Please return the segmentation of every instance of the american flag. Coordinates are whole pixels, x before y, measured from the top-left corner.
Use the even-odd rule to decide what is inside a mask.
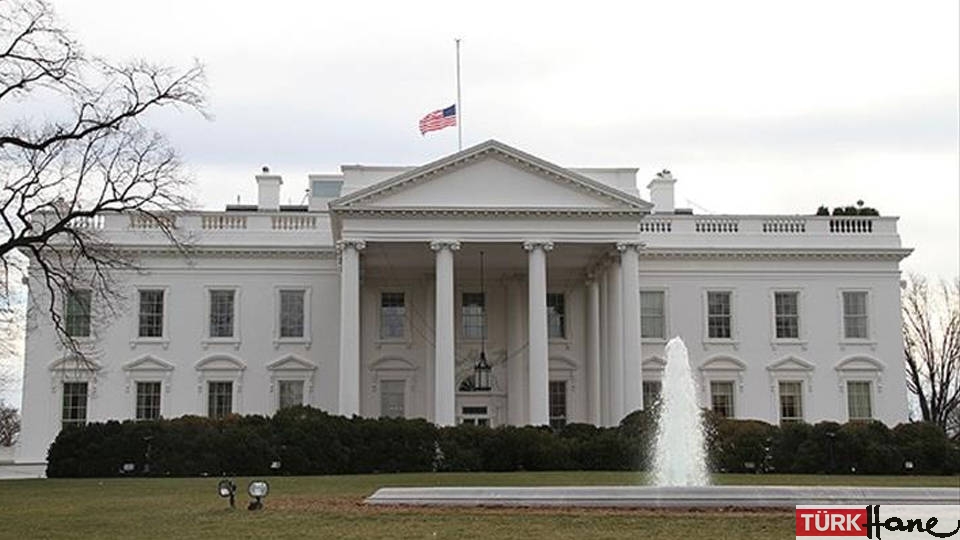
[[[455,104],[443,109],[437,110],[429,113],[419,121],[419,128],[423,136],[427,132],[443,129],[443,128],[457,125],[456,105]]]

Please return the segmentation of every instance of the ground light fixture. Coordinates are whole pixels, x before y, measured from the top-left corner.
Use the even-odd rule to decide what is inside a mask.
[[[237,486],[231,479],[223,479],[218,482],[218,495],[222,498],[229,498],[229,503],[231,508],[235,508],[235,494]]]
[[[248,486],[248,495],[254,499],[248,504],[248,510],[259,510],[263,508],[263,504],[262,500],[269,492],[269,485],[266,481],[260,480],[252,480]]]

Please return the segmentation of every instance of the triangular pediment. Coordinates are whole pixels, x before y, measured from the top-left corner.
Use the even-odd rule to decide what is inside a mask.
[[[335,211],[391,209],[494,209],[611,211],[641,213],[649,211],[651,205],[637,197],[527,154],[496,141],[489,141],[378,183],[331,202],[329,207]]]
[[[814,364],[800,358],[790,356],[773,363],[766,368],[770,371],[813,371],[815,368]]]
[[[707,360],[698,368],[703,371],[742,371],[746,369],[746,364],[740,360],[729,356],[717,356]]]
[[[146,355],[131,361],[123,365],[123,371],[170,371],[174,369],[174,365],[171,363],[151,355]]]
[[[272,362],[267,365],[267,370],[274,371],[298,371],[315,370],[317,369],[317,365],[309,361],[294,355],[287,355]]]

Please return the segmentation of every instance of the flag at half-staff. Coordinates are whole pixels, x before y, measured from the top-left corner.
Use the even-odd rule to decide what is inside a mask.
[[[431,112],[422,118],[419,123],[419,128],[422,136],[428,132],[438,130],[457,125],[457,121],[456,104]]]

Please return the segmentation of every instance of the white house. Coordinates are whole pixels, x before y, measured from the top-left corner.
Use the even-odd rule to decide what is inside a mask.
[[[120,214],[88,223],[109,241],[138,255],[144,271],[123,275],[130,299],[127,315],[99,326],[90,316],[82,293],[65,307],[68,329],[82,339],[96,340],[102,352],[94,369],[81,369],[57,346],[50,325],[41,320],[29,330],[25,363],[21,463],[44,462],[48,446],[63,424],[101,420],[274,412],[280,407],[302,403],[345,415],[421,417],[443,425],[465,422],[494,425],[581,422],[615,426],[627,413],[650,405],[659,393],[666,339],[680,335],[688,346],[703,405],[727,416],[777,422],[876,418],[891,425],[908,419],[899,308],[899,262],[911,251],[901,247],[894,217],[786,215],[697,215],[674,207],[674,179],[666,170],[649,181],[649,199],[640,197],[635,169],[573,169],[560,167],[493,140],[418,167],[343,166],[339,174],[311,175],[309,206],[280,206],[281,176],[258,174],[258,205],[178,214],[175,225],[193,236],[194,256],[184,259],[152,225]],[[478,388],[473,373],[482,349],[491,368],[489,389]],[[32,287],[31,302],[42,302],[42,287]]]

